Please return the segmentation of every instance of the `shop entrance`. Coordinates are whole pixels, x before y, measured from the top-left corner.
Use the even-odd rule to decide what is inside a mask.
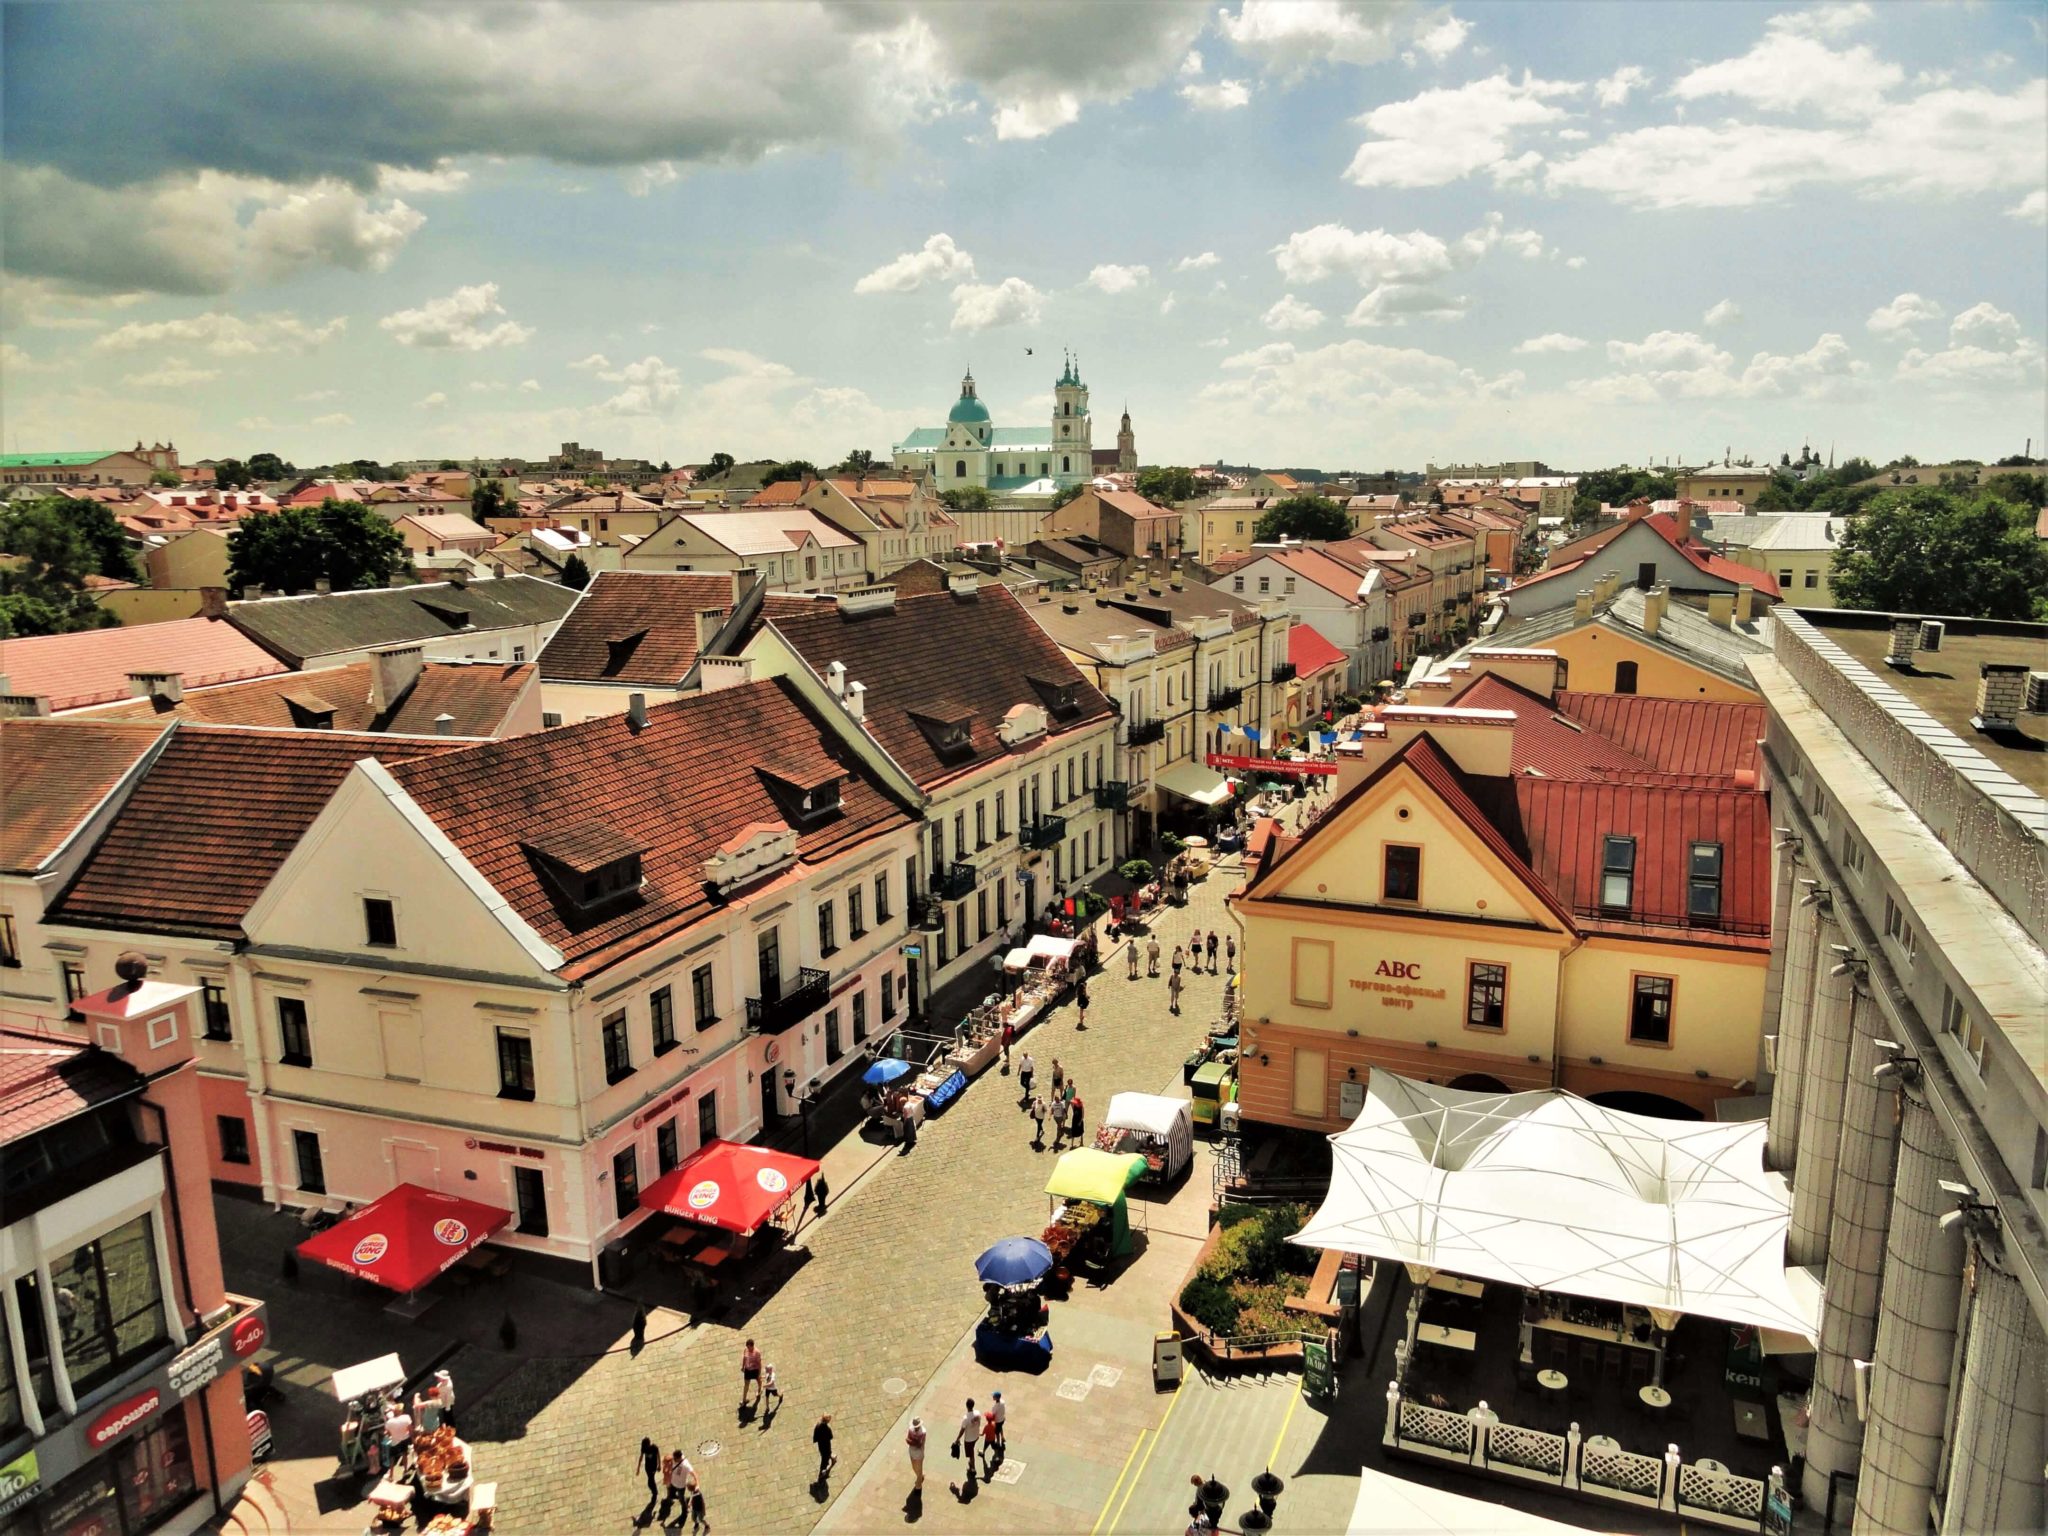
[[[764,1128],[773,1125],[779,1118],[777,1107],[775,1073],[771,1066],[763,1070],[760,1075],[760,1081],[762,1092],[762,1123]]]
[[[540,1170],[522,1166],[513,1168],[517,1228],[521,1233],[538,1236],[547,1236],[548,1226],[544,1179]]]

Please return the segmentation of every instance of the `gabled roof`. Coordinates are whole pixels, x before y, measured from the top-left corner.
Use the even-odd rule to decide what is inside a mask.
[[[762,618],[820,676],[834,660],[846,664],[848,681],[866,685],[865,724],[870,735],[919,785],[932,786],[1006,754],[995,732],[1009,710],[1019,703],[1044,704],[1033,678],[1073,685],[1080,707],[1072,717],[1048,720],[1048,732],[1057,735],[1108,716],[1111,706],[1006,589],[990,585],[968,598],[946,593],[898,597],[890,609],[846,615],[832,601],[767,600]],[[969,751],[941,756],[912,715],[940,707],[960,708],[970,714]]]
[[[1756,774],[1761,741],[1766,734],[1767,710],[1762,702],[1664,699],[1646,696],[1562,691],[1556,696],[1557,710],[1648,761],[1660,772],[1708,775],[1731,783],[1737,773]]]
[[[1508,710],[1515,713],[1511,766],[1516,775],[1535,773],[1554,778],[1603,778],[1639,775],[1655,771],[1652,762],[1561,715],[1548,700],[1497,675],[1483,675],[1453,696],[1450,708]]]
[[[416,512],[403,515],[396,522],[411,524],[434,538],[448,541],[496,539],[495,533],[466,514],[451,512],[426,513]]]
[[[538,657],[542,677],[564,682],[599,682],[674,687],[686,676],[698,656],[698,614],[709,611],[728,612],[736,599],[733,573],[673,573],[616,570],[599,572]]]
[[[13,1144],[102,1104],[142,1091],[148,1085],[142,1075],[120,1056],[77,1040],[9,1028],[0,1030],[0,1145]]]
[[[915,821],[825,725],[806,712],[791,684],[776,679],[681,698],[649,708],[647,726],[636,731],[624,715],[603,717],[529,736],[485,744],[442,758],[420,758],[392,767],[392,777],[520,917],[566,957],[560,974],[579,979],[704,917],[723,904],[706,882],[705,862],[743,825],[787,826],[783,811],[754,765],[764,759],[795,770],[830,768],[844,782],[840,806],[796,827],[798,860],[813,865]],[[560,901],[528,850],[560,832],[565,822],[604,828],[577,833],[576,847],[637,850],[643,882],[638,893],[582,913]]]
[[[287,670],[281,662],[229,622],[205,617],[51,635],[10,638],[0,643],[0,666],[12,694],[48,696],[55,712],[131,697],[130,672],[178,672],[188,688],[277,674]]]
[[[1325,638],[1309,624],[1297,621],[1288,630],[1289,660],[1300,677],[1307,678],[1333,666],[1344,666],[1347,661],[1345,654]]]
[[[37,453],[20,453],[0,454],[0,468],[67,467],[87,466],[125,450],[110,449],[95,451],[68,451]]]
[[[430,736],[439,734],[435,721],[444,713],[452,717],[450,736],[482,739],[496,734],[536,672],[532,663],[425,662],[416,680],[395,703],[378,712],[370,705],[374,662],[362,661],[339,667],[190,691],[176,704],[140,698],[93,713],[92,719],[142,720],[175,718],[204,723],[288,729],[319,729]],[[316,707],[331,712],[325,724],[311,724],[304,716]]]
[[[785,554],[809,544],[828,549],[857,548],[859,542],[805,506],[794,506],[786,508],[752,509],[679,515],[658,527],[653,538],[677,522],[738,557],[768,554]]]
[[[34,873],[63,847],[134,765],[159,739],[166,726],[129,722],[116,723],[73,718],[64,720],[0,720],[0,872]]]
[[[1181,514],[1173,508],[1162,506],[1134,492],[1096,490],[1092,492],[1101,503],[1135,519],[1178,519]]]
[[[369,756],[385,761],[458,750],[454,743],[357,733],[264,730],[179,723],[71,884],[50,910],[51,922],[231,940],[242,937],[241,920],[355,762]]]
[[[1269,559],[1293,574],[1349,602],[1358,600],[1365,577],[1361,570],[1343,564],[1320,549],[1297,547],[1278,549],[1256,547],[1251,551],[1250,560]]]
[[[229,622],[294,666],[322,655],[498,629],[551,623],[561,618],[576,601],[576,591],[523,575],[461,584],[449,582],[370,590],[259,599],[230,604]]]

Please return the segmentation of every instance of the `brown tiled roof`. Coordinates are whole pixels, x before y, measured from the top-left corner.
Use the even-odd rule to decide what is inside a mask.
[[[1108,715],[1111,707],[1005,587],[986,585],[971,599],[946,593],[899,597],[891,609],[847,616],[833,602],[786,603],[768,599],[762,616],[821,676],[834,660],[846,664],[848,681],[865,684],[867,731],[918,784],[930,786],[1006,754],[996,732],[1007,712],[1019,703],[1045,704],[1044,692],[1031,679],[1054,679],[1074,687],[1079,710],[1067,719],[1048,718],[1049,733],[1060,734]],[[969,751],[940,756],[912,713],[957,709],[972,713]]]
[[[1135,519],[1178,519],[1180,514],[1176,509],[1159,505],[1134,492],[1110,491],[1099,490],[1094,493],[1102,503]]]
[[[731,573],[672,573],[613,570],[599,573],[540,653],[541,675],[550,680],[674,686],[688,673],[698,654],[697,613],[730,610],[735,600],[735,579]]]
[[[79,1041],[14,1029],[0,1029],[0,1144],[12,1144],[106,1102],[136,1092],[146,1086],[141,1074],[118,1056]]]
[[[721,903],[707,885],[704,864],[743,825],[788,823],[757,762],[810,771],[833,765],[844,777],[841,808],[798,828],[798,858],[813,864],[915,820],[800,703],[792,686],[776,679],[689,696],[649,708],[647,725],[636,732],[623,716],[607,716],[542,733],[478,746],[444,758],[418,758],[393,768],[394,778],[525,921],[566,956],[561,975],[583,977],[705,916]],[[643,886],[639,896],[581,915],[559,903],[528,849],[569,820],[595,822],[640,846]]]
[[[10,638],[0,643],[0,672],[8,676],[10,693],[48,696],[53,710],[61,711],[124,698],[133,693],[128,674],[135,671],[179,672],[188,688],[247,678],[275,675],[287,670],[282,663],[229,622],[207,618],[187,619],[44,636]]]
[[[166,728],[160,725],[103,722],[96,720],[22,720],[0,722],[0,870],[24,874],[36,870],[63,845]]]
[[[454,744],[356,733],[268,730],[179,723],[70,886],[51,909],[52,921],[91,927],[107,927],[224,939],[240,938],[243,916],[355,762],[372,756],[388,763],[404,757],[458,750]]]
[[[130,720],[175,718],[211,724],[429,735],[437,734],[434,721],[444,712],[455,718],[450,734],[461,737],[493,737],[535,673],[533,664],[429,662],[395,707],[373,712],[370,702],[373,663],[359,662],[311,673],[294,673],[187,693],[176,705],[140,699],[94,713],[91,718]],[[321,726],[304,719],[307,710],[331,711],[331,719]]]

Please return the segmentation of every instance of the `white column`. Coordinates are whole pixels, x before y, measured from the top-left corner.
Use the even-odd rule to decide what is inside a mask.
[[[63,1331],[56,1304],[56,1290],[48,1261],[44,1260],[36,1264],[37,1289],[42,1308],[42,1320],[53,1384],[60,1407],[66,1415],[76,1416],[77,1404],[69,1378],[69,1368],[63,1352]],[[22,1390],[32,1392],[32,1384],[23,1378]]]
[[[1805,1081],[1801,1104],[1798,1160],[1793,1180],[1793,1197],[1787,1245],[1788,1261],[1798,1265],[1822,1264],[1827,1256],[1844,1089],[1851,1039],[1856,967],[1840,968],[1842,958],[1831,946],[1843,943],[1843,928],[1831,913],[1820,923],[1815,954],[1815,999],[1810,1034],[1800,1072]]]
[[[1883,1019],[1872,997],[1858,993],[1852,1009],[1852,1040],[1843,1094],[1822,1320],[1812,1397],[1804,1486],[1808,1507],[1824,1508],[1830,1473],[1855,1468],[1861,1456],[1865,1429],[1856,1405],[1854,1361],[1873,1359],[1898,1123],[1897,1095],[1872,1075],[1888,1056],[1874,1046]]]
[[[2048,1343],[2017,1279],[1998,1268],[1994,1258],[1980,1245],[1970,1266],[1974,1286],[1951,1452],[1952,1456],[1940,1536],[1978,1536],[1991,1532],[2039,1532],[2043,1523],[2043,1380],[2048,1367]]]
[[[4,1312],[12,1369],[24,1421],[33,1436],[40,1438],[45,1434],[45,1427],[26,1349],[26,1337],[21,1318],[17,1285],[9,1281],[0,1284],[0,1312]]]
[[[1793,905],[1789,911],[1781,1001],[1776,1029],[1775,1066],[1769,1112],[1767,1150],[1769,1167],[1788,1172],[1796,1161],[1803,1086],[1801,1071],[1813,1007],[1814,960],[1819,922],[1819,902],[1812,905]],[[1788,883],[1795,902],[1802,888],[1797,878]]]
[[[1942,1458],[1961,1289],[1964,1243],[1960,1226],[1941,1227],[1939,1218],[1955,1206],[1938,1183],[1963,1179],[1932,1110],[1916,1087],[1900,1091],[1900,1138],[1864,1441],[1854,1529],[1883,1536],[1923,1536]]]

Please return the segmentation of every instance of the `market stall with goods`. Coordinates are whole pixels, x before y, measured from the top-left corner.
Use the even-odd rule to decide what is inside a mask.
[[[1050,1314],[1040,1286],[1056,1265],[1050,1248],[1040,1240],[1022,1236],[1003,1239],[977,1258],[976,1273],[982,1284],[987,1310],[976,1328],[974,1346],[977,1359],[987,1366],[1041,1369],[1050,1360],[1053,1344],[1047,1326]]]
[[[1096,1149],[1110,1154],[1135,1154],[1146,1159],[1145,1182],[1159,1184],[1171,1182],[1191,1163],[1193,1147],[1191,1106],[1188,1100],[1153,1094],[1123,1092],[1112,1097],[1095,1140]]]
[[[1134,1251],[1126,1192],[1148,1172],[1145,1158],[1134,1154],[1115,1154],[1085,1147],[1062,1154],[1044,1190],[1052,1201],[1051,1220],[1041,1237],[1059,1267],[1067,1270],[1103,1268]]]
[[[389,1405],[402,1390],[406,1377],[399,1355],[392,1353],[337,1371],[330,1380],[330,1390],[344,1410],[340,1434],[339,1462],[344,1469],[357,1472],[383,1471],[382,1444],[383,1427]]]
[[[782,1237],[795,1218],[797,1193],[821,1170],[818,1161],[765,1147],[713,1140],[640,1193],[641,1206],[678,1218],[678,1224],[659,1238],[657,1250],[711,1275],[745,1256],[758,1241]]]
[[[510,1221],[509,1211],[403,1182],[367,1206],[297,1245],[297,1254],[409,1296],[420,1290]]]

